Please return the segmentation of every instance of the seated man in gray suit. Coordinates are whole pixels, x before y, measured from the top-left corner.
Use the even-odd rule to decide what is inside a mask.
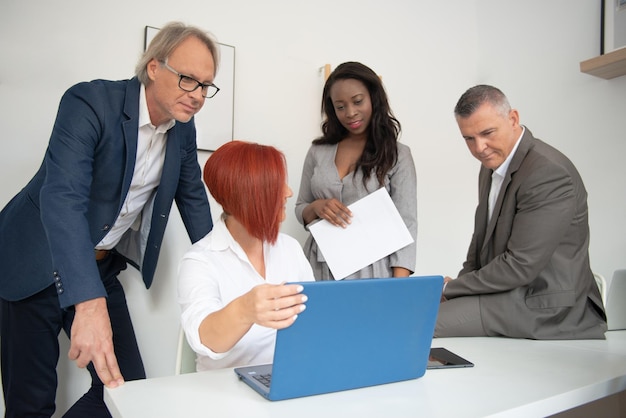
[[[434,337],[471,336],[500,336],[536,339],[603,339],[606,328],[606,318],[600,294],[591,270],[588,251],[589,237],[587,195],[583,182],[571,161],[560,152],[533,136],[529,130],[520,124],[518,111],[511,108],[505,95],[496,87],[481,85],[470,88],[462,95],[455,108],[455,116],[462,135],[472,155],[482,163],[479,174],[479,200],[475,215],[475,227],[466,260],[456,279],[446,278]]]

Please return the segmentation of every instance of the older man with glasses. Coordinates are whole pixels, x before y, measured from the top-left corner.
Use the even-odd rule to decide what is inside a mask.
[[[56,370],[59,354],[58,335],[62,328],[72,340],[68,355],[80,368],[87,367],[92,375],[92,387],[64,416],[91,417],[110,416],[102,399],[103,384],[113,388],[128,380],[146,378],[122,287],[117,276],[129,263],[140,270],[147,289],[152,282],[171,205],[175,199],[191,241],[196,242],[212,229],[210,209],[197,160],[196,133],[192,118],[202,107],[206,98],[213,97],[219,90],[213,83],[218,64],[218,45],[203,30],[172,22],[157,34],[136,67],[136,77],[122,81],[98,80],[74,85],[63,96],[41,168],[26,186],[0,213],[0,260],[3,270],[0,280],[2,380],[7,417],[50,416],[55,412]]]

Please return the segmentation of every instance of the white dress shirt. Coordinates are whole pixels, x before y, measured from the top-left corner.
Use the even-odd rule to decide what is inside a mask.
[[[179,301],[182,313],[182,325],[191,347],[198,354],[197,363],[197,371],[257,364],[272,363],[276,330],[254,324],[251,328],[232,349],[224,353],[215,353],[201,343],[198,330],[201,323],[208,315],[221,309],[236,298],[244,294],[256,286],[266,283],[279,284],[283,282],[314,281],[312,270],[298,241],[286,234],[279,234],[277,241],[274,245],[264,244],[264,251],[266,274],[265,279],[255,270],[244,251],[231,235],[224,222],[220,219],[209,234],[193,245],[183,257],[179,272]]]
[[[490,191],[488,201],[488,220],[491,220],[493,209],[497,200],[498,195],[499,195],[503,180],[512,159],[516,151],[526,128],[522,127],[522,131],[513,148],[505,160],[497,169],[493,171],[492,175],[492,179]]]
[[[144,206],[152,196],[160,182],[165,156],[167,135],[167,131],[173,127],[175,123],[174,119],[156,127],[151,123],[145,93],[145,87],[142,83],[140,88],[138,141],[136,160],[131,185],[118,217],[110,230],[96,247],[96,249],[111,249],[115,247],[125,232],[130,228],[138,230],[141,224],[141,212]]]

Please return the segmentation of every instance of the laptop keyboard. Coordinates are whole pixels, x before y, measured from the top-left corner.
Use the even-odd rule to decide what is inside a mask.
[[[266,387],[268,388],[270,387],[271,379],[272,374],[262,374],[260,375],[253,375],[254,379],[255,379]]]

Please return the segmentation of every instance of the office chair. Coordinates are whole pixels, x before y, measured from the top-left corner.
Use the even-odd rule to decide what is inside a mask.
[[[607,319],[608,330],[615,330],[626,329],[626,269],[619,269],[614,272],[611,282],[610,288],[608,292],[607,301],[605,306]]]
[[[595,273],[594,272],[594,277],[598,286],[601,296],[602,301],[604,306],[606,307],[607,299],[607,290],[608,292],[606,279],[601,274]]]
[[[175,368],[175,374],[177,375],[196,372],[196,354],[191,348],[188,343],[185,334],[181,326],[179,333],[178,341],[177,354]]]

